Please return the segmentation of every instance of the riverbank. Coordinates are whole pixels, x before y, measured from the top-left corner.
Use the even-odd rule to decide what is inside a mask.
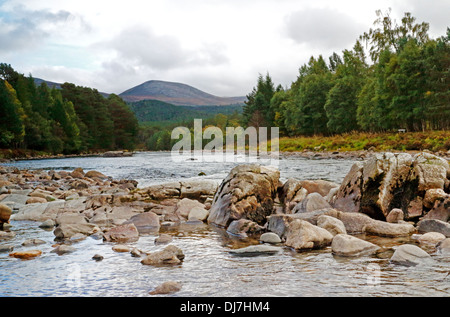
[[[425,132],[385,133],[369,133],[355,132],[332,136],[292,137],[281,137],[279,141],[279,151],[283,156],[295,155],[306,158],[334,158],[338,159],[345,158],[355,159],[359,158],[364,159],[374,153],[381,152],[398,152],[414,154],[424,151],[449,159],[450,159],[450,131],[429,131]],[[77,154],[70,154],[66,155],[60,154],[55,155],[39,151],[16,149],[0,149],[0,163],[15,160],[49,159],[58,158],[103,156],[107,151],[102,151]],[[144,149],[140,149],[141,152],[153,152],[150,150]],[[123,153],[132,153],[125,150]]]
[[[44,152],[40,151],[17,149],[0,149],[0,163],[4,163],[12,161],[29,160],[51,159],[55,159],[80,157],[118,157],[130,156],[134,153],[128,150],[120,151],[102,151],[85,153],[71,154],[51,154]]]
[[[280,152],[294,152],[311,151],[318,152],[322,151],[329,152],[333,152],[337,151],[342,153],[363,151],[386,152],[411,152],[428,151],[440,155],[450,155],[450,131],[429,131],[425,132],[415,132],[391,133],[387,132],[381,133],[372,133],[354,132],[331,136],[297,137],[284,137],[280,138]]]

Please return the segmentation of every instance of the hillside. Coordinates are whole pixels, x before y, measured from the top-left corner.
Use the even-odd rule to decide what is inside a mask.
[[[135,114],[138,121],[142,123],[147,122],[160,122],[164,121],[177,122],[184,120],[195,119],[204,119],[209,118],[219,113],[227,115],[231,114],[236,111],[241,114],[242,110],[242,105],[214,106],[177,106],[164,102],[156,100],[143,100],[137,102],[129,103],[131,109]]]
[[[58,83],[50,81],[45,80],[40,78],[33,78],[36,85],[37,86],[42,85],[40,84],[44,83],[50,88],[62,89],[61,88],[62,83]],[[108,98],[110,94],[109,93],[99,92],[103,97]]]
[[[227,105],[234,104],[242,104],[246,99],[246,97],[218,97],[204,92],[200,90],[185,84],[155,80],[151,80],[127,90],[119,95],[124,100],[128,102],[133,102],[151,99],[166,102],[178,106],[182,105],[187,106]]]

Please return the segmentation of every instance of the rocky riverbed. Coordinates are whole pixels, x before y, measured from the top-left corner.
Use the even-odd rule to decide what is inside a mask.
[[[286,250],[300,254],[330,254],[335,257],[348,259],[386,259],[391,265],[405,267],[430,265],[438,256],[440,274],[450,269],[449,257],[450,253],[450,168],[447,160],[429,153],[405,154],[379,153],[355,163],[341,184],[323,180],[290,178],[281,182],[279,169],[257,165],[242,165],[234,167],[222,181],[203,179],[179,181],[139,188],[134,180],[116,180],[97,171],[84,171],[80,168],[69,171],[20,170],[9,166],[0,167],[0,218],[3,228],[0,232],[1,251],[13,258],[38,260],[45,251],[62,255],[70,254],[88,237],[112,246],[114,252],[130,254],[142,266],[182,267],[186,257],[185,250],[177,244],[169,233],[181,226],[204,226],[216,228],[235,241],[228,252],[234,257],[284,257]],[[55,241],[50,251],[35,240],[25,242],[29,247],[18,251],[7,241],[14,241],[16,230],[9,222],[15,223],[33,221],[43,230],[51,231]],[[183,282],[166,281],[151,291],[151,295],[181,292]],[[162,246],[157,250],[145,250],[136,243],[150,235],[156,236],[154,243]],[[104,255],[95,253],[89,261],[101,261]],[[443,292],[450,294],[448,286]]]

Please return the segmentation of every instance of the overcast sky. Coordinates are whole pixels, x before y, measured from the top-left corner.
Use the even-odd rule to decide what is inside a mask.
[[[219,96],[240,96],[248,94],[255,85],[258,74],[269,72],[275,84],[289,86],[297,77],[299,67],[308,61],[309,57],[321,54],[327,59],[333,53],[352,48],[357,38],[371,27],[376,18],[375,10],[392,8],[392,18],[400,19],[406,11],[411,12],[419,21],[430,22],[430,35],[434,38],[444,35],[449,22],[450,0],[444,0],[380,0],[376,1],[338,0],[149,0],[106,1],[91,0],[0,0],[0,62],[11,64],[18,72],[56,82],[70,82],[83,86],[93,87],[103,92],[119,94],[125,90],[148,80],[164,80],[184,83]]]

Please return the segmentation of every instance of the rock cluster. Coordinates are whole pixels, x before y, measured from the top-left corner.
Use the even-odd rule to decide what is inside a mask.
[[[134,180],[114,180],[96,171],[85,172],[80,168],[70,171],[56,171],[20,170],[0,166],[0,223],[3,227],[10,219],[40,221],[42,227],[53,230],[56,240],[64,241],[95,235],[107,242],[119,244],[114,250],[124,250],[121,245],[138,240],[141,234],[150,232],[159,233],[162,228],[183,223],[205,223],[222,228],[229,235],[243,239],[256,236],[262,244],[240,249],[233,249],[230,253],[241,256],[275,255],[284,247],[299,251],[328,247],[335,256],[368,256],[377,253],[381,247],[364,240],[364,236],[409,237],[415,233],[421,234],[416,247],[431,246],[440,252],[448,252],[450,232],[450,180],[450,167],[446,160],[428,153],[420,153],[416,155],[385,153],[374,155],[364,162],[357,162],[340,185],[324,180],[299,180],[291,178],[283,183],[280,179],[280,172],[275,168],[251,164],[236,166],[220,184],[210,180],[184,181],[139,188]],[[131,248],[126,250],[134,256],[146,255],[140,262],[146,265],[180,265],[184,258],[183,252],[171,243],[171,237],[161,234],[154,244],[170,244],[162,250],[150,253]],[[416,258],[426,258],[423,253],[409,246],[396,249],[391,263],[417,264]],[[12,233],[0,230],[0,239],[8,239]],[[34,256],[14,254],[18,257]]]
[[[284,245],[298,251],[331,247],[332,253],[338,256],[359,256],[377,253],[381,247],[355,236],[359,235],[409,238],[415,233],[433,232],[433,238],[424,235],[423,241],[427,241],[435,247],[446,237],[450,237],[450,194],[450,168],[447,160],[428,153],[410,154],[383,153],[375,154],[365,161],[355,163],[341,185],[322,180],[306,180],[288,179],[285,183],[280,182],[278,170],[255,165],[244,165],[234,168],[219,186],[212,202],[208,222],[224,229],[230,234],[243,238],[268,232],[276,234]],[[392,261],[396,263],[404,263],[401,261]]]

